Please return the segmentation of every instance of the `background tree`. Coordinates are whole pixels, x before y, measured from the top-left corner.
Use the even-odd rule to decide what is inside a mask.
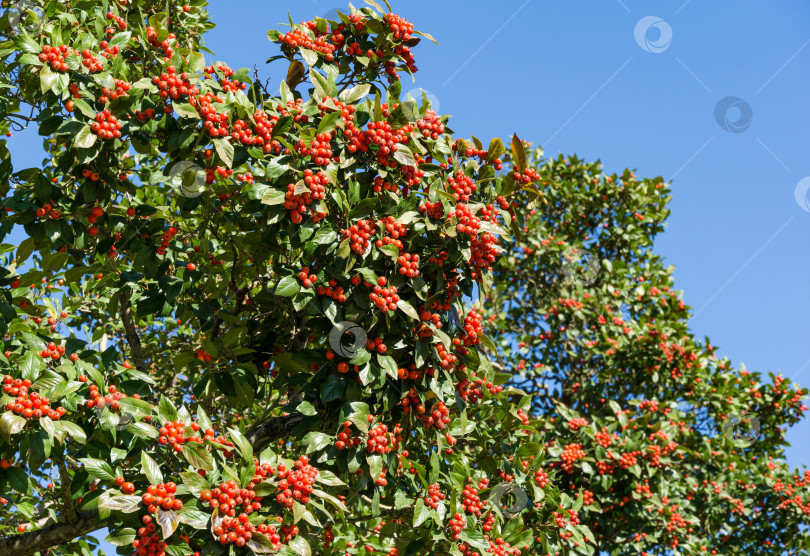
[[[550,481],[585,499],[580,519],[593,530],[599,549],[614,554],[804,554],[810,546],[810,470],[790,470],[784,462],[785,432],[808,408],[800,401],[808,392],[780,377],[733,369],[728,359],[718,359],[710,342],[695,339],[688,329],[689,308],[673,285],[672,271],[652,249],[655,235],[663,230],[671,191],[661,178],[639,179],[629,169],[620,174],[606,175],[600,163],[586,163],[575,156],[544,160],[540,149],[529,151],[530,164],[540,165],[541,182],[555,185],[544,190],[547,201],[533,209],[513,250],[496,262],[494,283],[482,308],[491,335],[499,340],[495,366],[514,374],[514,383],[533,395],[532,414],[544,423]]]
[[[377,5],[267,33],[288,63],[277,95],[258,75],[204,59],[203,35],[212,25],[204,2],[48,0],[38,10],[19,3],[0,18],[1,113],[5,127],[37,126],[47,154],[40,168],[14,169],[5,141],[0,142],[0,238],[20,225],[28,237],[18,245],[2,244],[0,377],[4,377],[0,427],[0,554],[89,554],[91,532],[106,526],[120,554],[329,553],[448,554],[593,553],[592,538],[576,514],[582,504],[544,479],[541,428],[527,416],[532,400],[491,367],[485,351],[496,348],[482,332],[480,315],[462,303],[492,288],[491,264],[523,220],[510,206],[511,197],[539,195],[519,140],[511,145],[520,175],[500,175],[503,142],[458,141],[426,103],[400,98],[399,74],[417,72],[411,50],[419,35],[406,20]]]

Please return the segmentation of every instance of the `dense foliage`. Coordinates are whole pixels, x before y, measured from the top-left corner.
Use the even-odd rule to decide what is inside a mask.
[[[575,518],[581,502],[534,478],[542,461],[541,434],[526,415],[531,399],[517,389],[501,387],[510,377],[495,371],[482,350],[495,347],[483,333],[479,315],[461,301],[490,287],[490,266],[523,218],[509,207],[516,195],[539,196],[533,172],[499,174],[504,143],[454,140],[446,122],[427,103],[400,98],[400,74],[417,71],[410,49],[420,41],[411,23],[377,6],[349,10],[334,21],[313,20],[267,36],[280,46],[287,76],[275,94],[247,71],[204,61],[202,35],[211,26],[203,0],[167,9],[165,1],[47,1],[43,14],[6,12],[2,23],[7,40],[1,44],[5,123],[38,125],[48,155],[40,168],[13,169],[4,142],[2,234],[22,225],[28,237],[18,245],[4,245],[0,368],[4,381],[0,483],[3,492],[0,553],[88,553],[89,533],[105,525],[122,554],[311,553],[466,554],[553,551],[591,537]],[[537,502],[510,513],[513,497],[500,482],[523,482]],[[526,157],[516,137],[510,148],[518,160]]]
[[[661,178],[639,179],[629,170],[609,176],[599,163],[586,163],[576,157],[543,160],[540,150],[529,151],[530,162],[541,164],[541,179],[556,183],[546,194],[548,201],[533,211],[509,256],[498,259],[494,286],[484,307],[489,333],[499,339],[495,367],[515,374],[515,384],[533,394],[532,413],[545,423],[547,467],[554,470],[549,478],[571,494],[583,493],[585,500],[579,519],[591,528],[600,548],[613,554],[804,554],[810,547],[810,470],[789,470],[784,460],[784,433],[808,408],[800,401],[808,392],[780,377],[733,369],[729,361],[715,357],[715,345],[694,338],[688,328],[689,308],[673,285],[671,271],[652,250],[654,236],[663,229],[671,192]]]
[[[667,188],[662,181],[610,176],[575,159],[544,161],[514,136],[510,142],[454,139],[446,117],[432,111],[427,99],[402,98],[400,80],[418,72],[412,51],[423,36],[407,20],[374,3],[267,33],[280,54],[269,59],[271,79],[205,59],[204,33],[212,27],[205,0],[177,4],[147,0],[18,2],[0,18],[0,131],[37,127],[47,155],[39,168],[14,168],[5,140],[0,141],[0,240],[23,228],[23,242],[0,245],[0,380],[0,554],[89,554],[102,527],[120,554],[494,554],[697,553],[765,553],[763,546],[805,548],[800,528],[809,509],[805,477],[791,476],[781,462],[781,427],[798,419],[802,394],[779,381],[765,387],[758,375],[737,373],[688,334],[686,309],[650,246],[666,215]],[[725,426],[747,410],[762,423],[760,438],[747,441]],[[592,246],[600,222],[598,264],[582,269],[562,257]]]

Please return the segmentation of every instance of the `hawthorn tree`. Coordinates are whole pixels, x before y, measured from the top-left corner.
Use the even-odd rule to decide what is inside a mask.
[[[573,496],[583,495],[580,518],[593,532],[598,550],[611,554],[806,554],[810,548],[810,470],[791,470],[785,462],[784,434],[808,409],[801,401],[809,392],[781,377],[734,369],[728,359],[717,358],[709,340],[697,340],[688,328],[689,308],[673,286],[672,271],[652,249],[655,235],[663,230],[671,191],[662,178],[640,179],[627,169],[621,175],[604,173],[601,163],[588,163],[574,156],[544,159],[539,148],[528,152],[530,163],[539,166],[540,182],[555,184],[544,190],[548,202],[531,209],[515,244],[495,264],[494,283],[482,308],[486,327],[499,348],[492,365],[515,376],[513,384],[532,394],[532,416],[544,424],[547,479]],[[527,209],[519,198],[516,213]]]
[[[491,264],[523,226],[524,212],[546,186],[526,164],[522,142],[514,138],[510,147],[514,167],[501,174],[504,142],[454,139],[446,118],[432,111],[426,99],[402,99],[399,76],[418,71],[411,51],[423,35],[403,18],[377,5],[348,9],[332,22],[319,18],[267,33],[286,62],[272,87],[256,73],[205,59],[204,32],[212,27],[204,0],[181,3],[152,0],[51,0],[12,4],[0,20],[0,112],[5,130],[35,127],[44,139],[45,156],[40,168],[14,168],[5,140],[0,142],[0,240],[16,228],[27,235],[18,245],[1,244],[0,373],[4,385],[0,426],[0,554],[90,554],[93,532],[106,527],[120,554],[516,554],[594,553],[593,538],[578,516],[584,497],[561,491],[547,480],[543,442],[549,427],[529,417],[532,400],[489,362],[496,346],[483,332],[480,312],[468,305],[492,288]]]

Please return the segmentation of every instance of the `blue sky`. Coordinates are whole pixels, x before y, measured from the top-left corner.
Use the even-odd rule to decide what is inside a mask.
[[[475,2],[409,0],[392,2],[394,10],[437,39],[441,46],[425,41],[414,49],[418,70],[416,83],[403,82],[403,92],[419,86],[433,93],[441,113],[454,115],[449,125],[462,137],[474,134],[483,140],[516,134],[543,146],[547,154],[577,154],[588,159],[601,158],[608,172],[637,167],[639,176],[662,176],[673,183],[672,213],[667,231],[658,239],[656,251],[675,267],[675,282],[695,312],[690,324],[697,337],[709,336],[721,354],[756,371],[779,372],[805,386],[810,384],[810,256],[810,196],[810,156],[810,108],[806,93],[810,86],[810,4],[804,1],[756,2],[749,0],[612,0],[569,2],[534,0]],[[212,3],[211,11],[218,27],[208,35],[208,46],[233,68],[258,66],[275,88],[287,72],[281,63],[265,66],[264,61],[275,52],[264,33],[288,19],[298,22],[347,5],[338,2],[242,0]],[[810,463],[810,425],[804,422],[789,431],[789,462],[796,466]],[[17,169],[38,164],[36,132],[25,132],[10,141]]]

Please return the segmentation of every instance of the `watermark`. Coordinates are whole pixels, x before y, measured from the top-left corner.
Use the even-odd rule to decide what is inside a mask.
[[[512,519],[528,506],[529,498],[525,490],[511,482],[503,482],[494,487],[490,496],[490,500],[500,511],[507,519]]]
[[[409,122],[416,122],[423,117],[420,113],[420,106],[429,103],[430,109],[438,114],[440,106],[439,98],[429,91],[419,88],[415,88],[408,91],[403,97],[401,105],[403,114]]]
[[[194,162],[186,160],[181,160],[172,166],[168,174],[169,182],[174,190],[178,192],[181,196],[188,198],[194,198],[198,197],[205,191],[206,181],[206,173],[204,169]]]
[[[647,52],[656,53],[664,52],[670,46],[672,39],[672,28],[666,21],[656,16],[646,16],[639,20],[636,25],[634,31],[635,40],[640,47]]]
[[[590,286],[596,283],[601,270],[601,264],[598,256],[585,250],[579,257],[570,258],[564,257],[562,263],[562,270],[566,277],[571,281],[577,282],[585,286]]]
[[[734,96],[727,96],[720,100],[715,107],[714,116],[719,126],[726,131],[733,133],[741,133],[747,130],[751,123],[753,115],[753,112],[750,105],[741,98]]]
[[[6,3],[5,17],[8,19],[9,31],[9,35],[34,35],[40,32],[45,23],[44,10],[42,3],[35,0],[18,0]]]
[[[760,437],[760,421],[756,415],[744,411],[737,415],[733,415],[728,418],[723,426],[723,431],[726,437],[736,446],[742,448],[748,447],[755,443]]]
[[[135,418],[123,409],[118,400],[108,401],[101,397],[96,400],[96,401],[95,407],[96,417],[101,428],[105,430],[112,430],[119,431],[127,429],[129,426],[136,422]],[[102,405],[98,405],[100,401]]]
[[[797,203],[803,210],[810,212],[810,176],[808,176],[799,181],[794,191],[794,196]]]
[[[349,321],[343,321],[335,324],[329,334],[329,343],[335,353],[340,356],[346,358],[351,359],[362,349],[366,346],[367,338],[367,334],[363,328],[356,323]],[[351,336],[352,340],[348,340]]]

